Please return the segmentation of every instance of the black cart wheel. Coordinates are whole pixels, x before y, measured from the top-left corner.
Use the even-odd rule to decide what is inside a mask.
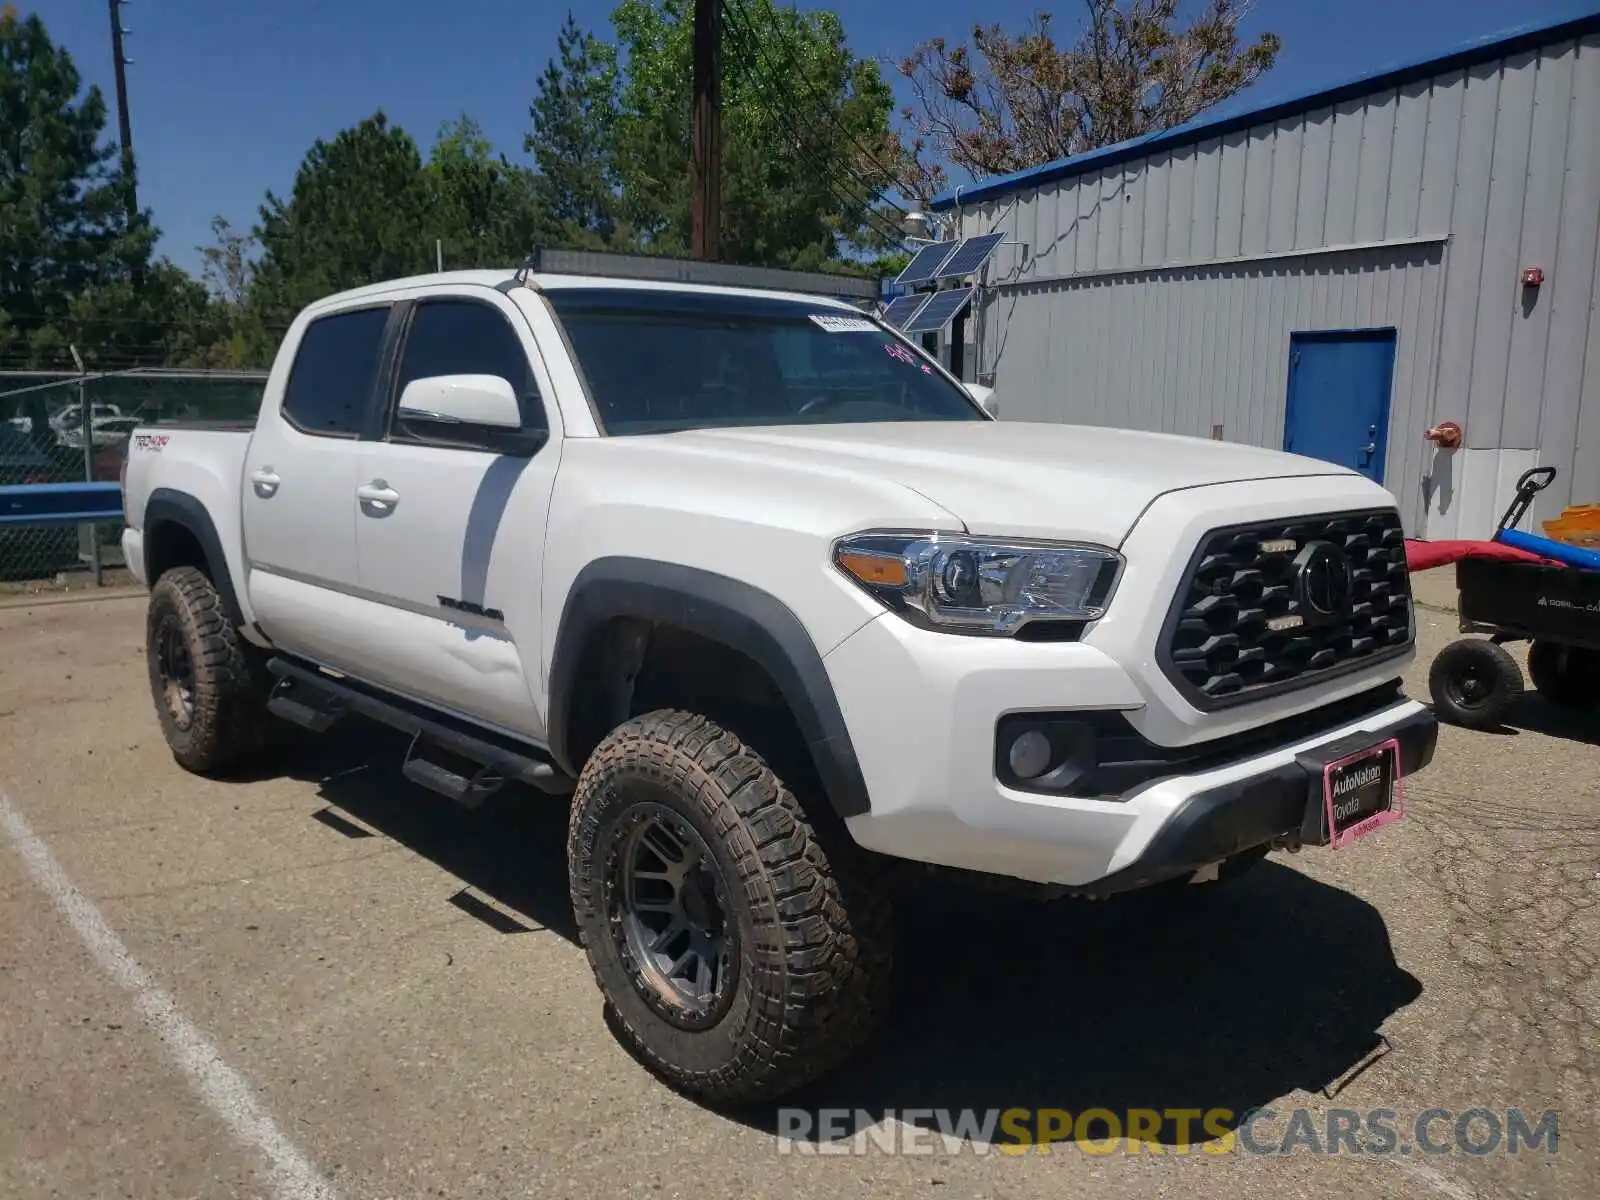
[[[1430,670],[1429,685],[1435,709],[1440,717],[1452,723],[1473,729],[1492,729],[1502,726],[1523,693],[1523,678],[1517,663],[1503,647],[1485,639],[1465,638],[1449,644],[1436,657]]]
[[[163,735],[177,763],[194,773],[214,773],[237,765],[264,746],[269,718],[265,708],[267,689],[257,658],[228,617],[216,587],[200,570],[185,566],[164,573],[151,589],[147,618],[147,664],[150,685]]]
[[[1534,640],[1529,650],[1529,674],[1535,688],[1552,703],[1565,708],[1590,709],[1600,706],[1600,653],[1585,648],[1568,646],[1543,640]]]
[[[713,1105],[767,1102],[833,1070],[868,1040],[884,1005],[890,970],[890,916],[887,896],[852,846],[821,838],[798,801],[762,758],[732,734],[703,716],[663,709],[631,720],[608,735],[584,766],[573,802],[568,842],[571,895],[582,943],[604,998],[611,1028],[634,1056],[672,1087]]]

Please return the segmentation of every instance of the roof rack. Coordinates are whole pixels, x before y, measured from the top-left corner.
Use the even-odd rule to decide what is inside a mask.
[[[532,273],[574,274],[797,292],[858,301],[878,301],[882,284],[878,276],[860,276],[808,271],[600,251],[535,248],[518,269],[513,282],[526,285]]]

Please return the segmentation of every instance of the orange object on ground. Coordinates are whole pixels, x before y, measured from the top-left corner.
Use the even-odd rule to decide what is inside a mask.
[[[1600,504],[1588,504],[1567,507],[1559,517],[1542,523],[1545,535],[1556,540],[1587,547],[1600,547]]]

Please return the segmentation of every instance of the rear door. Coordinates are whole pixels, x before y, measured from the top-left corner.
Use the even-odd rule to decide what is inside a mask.
[[[528,319],[493,288],[468,296],[458,289],[447,293],[420,291],[406,307],[394,377],[380,403],[381,420],[362,445],[357,484],[368,498],[357,505],[356,534],[361,589],[384,608],[382,645],[373,647],[367,676],[404,694],[526,737],[542,738],[545,723],[533,696],[540,695],[540,594],[546,523],[561,447],[559,415]],[[492,374],[510,380],[521,401],[523,428],[548,435],[532,455],[499,454],[469,428],[454,430],[442,441],[439,428],[413,427],[393,414],[399,397],[414,379],[459,374]]]
[[[247,454],[241,490],[244,552],[248,568],[248,594],[260,626],[284,649],[339,667],[353,667],[349,635],[366,617],[359,593],[356,535],[356,482],[361,445],[358,440],[376,393],[391,305],[384,303],[318,315],[303,327],[278,407],[264,406]]]

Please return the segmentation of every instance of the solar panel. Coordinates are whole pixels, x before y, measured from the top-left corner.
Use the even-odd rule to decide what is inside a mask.
[[[896,284],[912,284],[929,281],[938,277],[939,266],[958,248],[959,242],[952,240],[934,243],[921,249],[896,279]]]
[[[1005,237],[1005,233],[989,233],[965,240],[942,264],[938,272],[938,278],[966,276],[977,272]]]
[[[896,298],[882,313],[881,319],[893,328],[901,328],[928,299],[930,294],[920,293]]]
[[[906,334],[931,332],[939,330],[948,324],[963,310],[976,294],[977,288],[970,287],[936,292],[929,300],[901,329]]]

